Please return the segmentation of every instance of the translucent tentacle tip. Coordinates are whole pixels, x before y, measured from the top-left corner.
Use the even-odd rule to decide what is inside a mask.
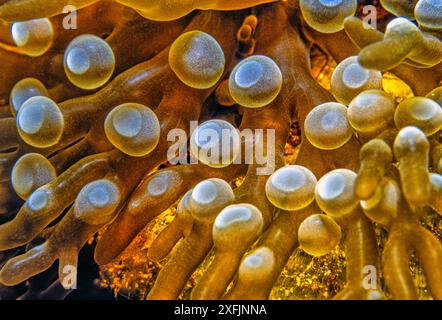
[[[360,159],[361,163],[357,178],[356,180],[355,193],[358,199],[365,200],[369,199],[373,196],[380,181],[388,168],[392,164],[393,158],[393,153],[389,145],[381,139],[372,139],[363,146],[360,151]]]
[[[266,186],[266,194],[269,201],[276,207],[280,209],[290,211],[299,210],[308,206],[314,199],[317,180],[314,174],[308,169],[304,167],[296,165],[292,165],[281,168],[271,175],[267,181]]]
[[[115,57],[112,49],[107,42],[97,36],[86,34],[78,37],[71,41],[66,50],[64,56],[64,67],[66,75],[71,82],[77,87],[88,90],[95,89],[105,84],[111,77],[115,68]]]
[[[441,216],[442,214],[442,174],[432,173],[430,174],[431,190],[431,205]]]
[[[333,95],[337,101],[347,105],[359,94],[364,91],[370,89],[375,89],[382,90],[382,74],[378,71],[365,69],[359,64],[357,56],[352,56],[340,62],[333,73],[331,80],[331,90]]]
[[[56,103],[47,97],[37,96],[38,97],[33,97],[24,102],[17,115],[17,125],[18,131],[22,139],[28,144],[37,148],[46,148],[55,145],[60,139],[62,135],[64,127],[64,119],[61,111]]]
[[[414,10],[418,0],[381,0],[381,4],[383,8],[384,8],[391,13],[398,17],[404,16],[414,20]]]
[[[138,157],[145,156],[155,149],[159,142],[161,129],[159,121],[155,113],[149,108],[143,105],[134,103],[126,103],[116,107],[106,116],[104,127],[106,136],[112,144],[122,152],[131,156]]]
[[[400,130],[394,142],[394,153],[395,157],[399,160],[405,156],[412,155],[423,152],[426,156],[429,150],[429,143],[428,139],[421,129],[413,126],[409,126]]]
[[[426,97],[431,99],[435,101],[442,107],[442,86],[439,86],[431,91]]]
[[[403,192],[408,202],[414,205],[419,205],[428,204],[431,197],[431,187],[429,175],[429,153],[430,145],[426,136],[421,130],[416,127],[409,126],[401,129],[394,142],[394,155],[399,162],[399,166]]]
[[[439,0],[419,0],[415,8],[415,16],[417,21],[419,25],[425,28],[435,30],[442,30],[442,2]]]
[[[211,178],[203,181],[196,185],[192,191],[189,201],[190,210],[193,216],[198,219],[207,222],[212,223],[221,210],[234,201],[234,194],[230,185],[224,180],[215,178]]]
[[[116,210],[120,202],[120,192],[118,186],[112,181],[105,179],[101,179],[88,184],[82,189],[78,195],[74,204],[74,213],[75,217],[91,225],[101,225],[110,222],[116,214]]]
[[[51,204],[54,200],[52,191],[51,191],[46,185],[39,188],[32,193],[26,201],[26,207],[30,210],[35,213],[42,213],[47,212],[47,210]]]
[[[384,178],[383,180],[376,190],[376,192],[373,197],[367,200],[361,201],[361,207],[364,211],[365,215],[373,221],[385,227],[389,226],[393,218],[396,217],[400,209],[401,195],[401,191],[399,186],[393,179],[389,178]]]
[[[235,66],[229,78],[229,90],[232,97],[235,102],[245,107],[252,108],[258,108],[263,107],[269,104],[277,97],[281,90],[283,81],[282,73],[279,67],[271,58],[261,55],[255,55],[245,59]]]
[[[38,96],[44,96],[48,97],[49,95],[48,91],[42,82],[37,79],[33,78],[25,78],[16,83],[11,92],[10,97],[10,107],[12,114],[16,115],[20,109],[23,104],[30,98]]]
[[[266,247],[258,247],[245,256],[240,265],[238,272],[240,281],[247,283],[252,283],[258,281],[267,279],[272,273],[274,269],[275,265],[275,257],[273,252],[270,248]]]
[[[324,33],[334,33],[344,29],[344,22],[345,18],[352,16],[356,13],[357,5],[357,0],[300,0],[300,6],[303,17],[309,26],[318,31]]]
[[[358,61],[365,68],[383,71],[389,70],[400,64],[409,56],[413,61],[423,63],[431,63],[432,59],[428,60],[425,54],[427,50],[421,50],[426,41],[425,41],[421,32],[418,27],[406,18],[401,17],[394,19],[388,23],[383,40],[371,44],[362,49],[359,55]]]
[[[207,89],[213,87],[220,79],[224,73],[225,63],[224,53],[218,42],[210,35],[204,32],[195,30],[184,33],[175,40],[170,49],[169,54],[169,65],[178,78],[184,83],[190,87],[198,89]]]
[[[339,244],[341,237],[341,229],[337,223],[330,217],[323,214],[315,214],[303,220],[298,230],[298,239],[301,250],[302,249],[307,253],[313,256],[321,256],[327,254]]]
[[[413,126],[417,127],[421,130],[428,136],[432,135],[441,130],[442,126],[442,108],[437,102],[431,99],[422,97],[414,97],[405,100],[399,104],[396,110],[394,118],[397,128],[401,129],[408,126]]]
[[[52,24],[50,20],[46,18],[37,19],[21,22],[16,22],[12,24],[11,31],[11,36],[14,42],[22,51],[24,53],[30,56],[36,57],[42,55],[49,50],[52,45],[54,36],[54,32]]]
[[[145,192],[144,196],[148,196],[150,198],[161,198],[165,196],[170,190],[174,188],[175,185],[179,185],[183,182],[180,174],[175,171],[166,171],[162,172],[157,172],[149,181],[146,186]]]
[[[261,211],[251,204],[236,204],[228,206],[221,211],[215,220],[213,227],[213,237],[214,243],[219,249],[234,250],[237,246],[249,245],[251,241],[255,240],[262,230],[263,226],[263,219]]]
[[[177,215],[188,216],[186,215],[191,215],[190,202],[191,197],[193,190],[194,189],[190,189],[190,190],[186,192],[182,198],[180,200],[177,206]]]
[[[353,130],[348,120],[347,113],[347,107],[342,104],[330,102],[318,106],[311,111],[306,118],[304,127],[305,129],[305,134],[310,143],[317,148],[325,150],[333,150],[342,146],[350,140],[353,134]]]
[[[357,132],[372,136],[379,134],[386,129],[393,123],[393,119],[396,106],[395,100],[389,95],[383,91],[379,90],[368,90],[361,93],[355,98],[351,102],[348,109],[348,118],[351,125]]]
[[[333,217],[339,217],[351,213],[357,206],[359,202],[354,193],[355,181],[357,176],[355,172],[347,169],[336,169],[323,176],[317,183],[315,191],[315,195],[317,203],[322,210]]]
[[[203,163],[211,167],[218,168],[226,167],[235,161],[239,156],[241,149],[239,132],[233,125],[226,121],[214,119],[202,123],[192,134],[190,141],[190,148],[191,154]]]
[[[26,199],[38,188],[52,181],[56,176],[56,171],[48,159],[41,155],[36,153],[30,153],[21,157],[15,164],[12,170],[11,177],[11,182],[15,191],[22,199]]]

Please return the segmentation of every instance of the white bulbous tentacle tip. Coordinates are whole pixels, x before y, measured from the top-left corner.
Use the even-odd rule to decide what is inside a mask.
[[[442,126],[442,110],[440,105],[435,101],[431,99],[422,97],[412,97],[414,98],[407,99],[400,103],[397,108],[395,114],[395,121],[396,125],[399,129],[406,126],[414,126],[418,127],[428,136],[435,134]]]
[[[316,192],[322,199],[331,200],[335,199],[342,195],[348,185],[353,184],[357,176],[356,172],[346,169],[337,169],[328,173],[319,180],[316,187]]]
[[[314,193],[317,180],[314,174],[308,169],[302,166],[295,165],[291,165],[279,169],[274,173],[270,177],[267,181],[265,189],[268,200],[276,207],[280,209],[290,211],[299,210],[308,206],[314,199]]]
[[[429,103],[424,106],[422,105],[416,106],[418,107],[414,110],[413,115],[416,119],[424,121],[428,121],[435,117],[437,114],[441,112],[441,107],[437,104],[439,103],[432,101],[435,103]]]
[[[77,87],[87,90],[95,89],[104,85],[111,77],[115,69],[115,56],[111,46],[106,41],[99,37],[91,34],[83,34],[73,39],[69,44],[64,54],[64,68],[67,78]]]
[[[90,60],[87,51],[82,48],[72,48],[67,54],[66,61],[66,65],[69,70],[73,73],[77,75],[81,75],[86,73],[86,72],[90,70],[91,66]]]
[[[18,121],[19,128],[24,132],[28,134],[35,134],[40,131],[43,125],[45,118],[45,114],[43,109],[35,105],[31,107],[25,108],[21,108],[21,109],[17,117]]]
[[[190,206],[189,202],[191,199],[193,189],[190,189],[190,190],[186,192],[179,202],[177,208],[177,214],[183,214],[190,213]]]
[[[90,189],[88,195],[87,194],[88,201],[91,205],[98,209],[102,208],[108,205],[111,201],[111,199],[107,189],[103,186],[97,186],[97,187]]]
[[[64,124],[64,118],[60,109],[56,103],[48,97],[42,96],[36,96],[30,98],[23,103],[17,115],[17,126],[22,133],[29,137],[37,136],[42,131],[48,131],[51,136],[51,141],[44,141],[44,143],[52,145],[58,141],[52,141],[53,139],[57,139],[61,136]],[[48,147],[49,145],[42,146],[40,145],[35,145],[39,147]],[[43,143],[43,141],[39,141],[37,144]],[[27,137],[22,137],[26,141]]]
[[[384,195],[384,189],[382,186],[378,186],[373,196],[370,198],[366,200],[361,200],[360,203],[362,209],[366,211],[371,210],[377,206],[382,202]]]
[[[193,189],[191,197],[192,197],[192,200],[200,204],[208,204],[212,202],[217,198],[218,194],[218,188],[215,182],[213,181],[207,180],[200,183]]]
[[[323,130],[327,130],[329,131],[334,130],[340,126],[338,125],[341,125],[343,118],[342,120],[342,115],[334,110],[329,110],[324,113],[320,120],[320,126]]]
[[[300,0],[300,6],[304,19],[309,26],[322,33],[334,33],[344,29],[344,19],[349,16],[353,16],[355,14],[357,7],[357,0]]]
[[[143,123],[143,117],[141,113],[137,110],[133,108],[123,108],[116,110],[113,116],[112,123],[114,128],[117,133],[124,137],[128,138],[132,138],[138,135],[142,129]]]
[[[397,26],[405,25],[418,28],[410,21],[410,20],[404,17],[399,17],[395,18],[388,23],[386,28],[386,32],[388,32],[395,28],[399,27]]]
[[[440,8],[442,8],[442,2],[439,1],[441,0],[424,0],[424,1],[433,6]]]
[[[343,0],[318,0],[320,4],[324,6],[324,7],[333,8],[338,6],[342,4]]]
[[[220,196],[233,197],[233,191],[231,186],[224,180],[217,178],[211,178],[201,182],[197,185],[195,187],[192,192],[191,196],[191,200],[199,204],[208,204],[213,201]]]
[[[10,101],[11,109],[16,115],[20,109],[25,102],[29,99],[36,96],[48,96],[49,94],[44,84],[36,78],[29,77],[21,80],[16,83],[11,91],[10,97]]]
[[[17,169],[17,162],[14,167],[11,174],[12,179],[11,180],[12,185],[15,192],[23,199],[25,199],[25,195],[31,193],[35,185],[34,172],[31,170],[27,169]],[[21,172],[15,172],[18,170]]]
[[[282,73],[278,65],[270,58],[263,55],[253,55],[243,60],[235,66],[229,78],[229,91],[232,98],[236,103],[248,108],[260,108],[269,105],[279,94],[282,87],[283,78]]]
[[[425,142],[428,143],[428,140],[426,136],[423,131],[418,128],[414,126],[409,126],[400,130],[395,140],[394,145],[395,149],[397,149],[403,147],[414,149],[417,143]]]
[[[169,64],[172,70],[181,81],[188,86],[198,89],[207,89],[213,87],[223,75],[225,67],[225,60],[224,51],[214,37],[204,32],[196,30],[186,32],[177,38],[173,43],[169,51]]]
[[[74,205],[74,210],[73,210],[75,217],[90,224],[101,224],[108,221],[109,217],[117,208],[120,202],[121,196],[119,188],[115,183],[107,179],[101,179],[90,183],[83,187],[83,188],[78,195]]]
[[[309,112],[305,120],[305,133],[307,138],[314,147],[325,150],[334,150],[346,144],[351,138],[354,132],[349,122],[347,107],[341,103],[329,102],[317,106]]]
[[[298,238],[300,246],[305,252],[313,256],[321,256],[329,253],[335,247],[338,245],[341,238],[341,229],[337,223],[329,216],[322,214],[314,214],[305,219],[300,225],[298,231]]]
[[[214,222],[212,230],[213,240],[216,250],[239,251],[244,250],[252,244],[261,233],[264,223],[262,214],[260,210],[251,204],[244,203],[242,204],[236,204],[227,206],[219,213]]]
[[[25,46],[28,42],[30,37],[30,33],[29,28],[27,24],[22,22],[17,22],[12,24],[11,31],[11,35],[13,40],[15,44],[19,47]]]
[[[346,67],[342,75],[342,80],[346,86],[352,89],[357,89],[362,87],[367,84],[367,83],[370,79],[370,71],[362,67],[359,63],[355,62]]]
[[[329,215],[334,216],[340,216],[348,214],[354,210],[354,209],[359,203],[354,193],[354,187],[357,175],[355,172],[347,169],[337,169],[328,173],[321,178],[316,185],[315,194],[316,200],[320,208]]]
[[[230,165],[238,156],[240,152],[241,139],[237,128],[225,120],[213,119],[205,122],[200,125],[193,132],[190,141],[190,153],[201,162],[211,167],[221,168]]]
[[[108,180],[102,180],[93,182],[89,184],[85,187],[84,192],[87,197],[87,201],[93,206],[98,209],[100,209],[114,204],[118,202],[120,194],[119,191],[118,186],[114,183]]]
[[[275,262],[275,257],[273,252],[270,248],[262,246],[255,249],[245,256],[240,265],[239,270],[239,276],[242,280],[249,281],[259,280],[262,276],[264,278],[273,271]]]
[[[264,69],[263,71],[263,66],[259,63],[255,61],[250,61],[239,66],[236,73],[234,78],[235,82],[240,88],[244,88],[246,89],[251,87],[257,84],[263,75]]]
[[[367,292],[367,300],[384,300],[385,298],[384,294],[381,291],[372,289]]]
[[[32,193],[28,199],[26,203],[28,208],[35,212],[37,212],[43,210],[48,205],[50,197],[50,190],[45,187],[41,187]]]
[[[203,181],[196,185],[192,191],[190,196],[189,203],[190,210],[193,215],[199,219],[202,219],[207,221],[213,223],[220,211],[234,200],[234,194],[231,186],[224,180],[216,178],[212,178]]]
[[[431,173],[430,176],[430,181],[434,189],[435,187],[438,190],[442,190],[442,174],[435,173]]]
[[[317,194],[323,199],[328,200],[332,200],[337,198],[342,195],[346,187],[347,180],[346,180],[345,176],[340,173],[331,173],[326,179],[322,179],[318,182],[317,189]]]
[[[147,194],[148,194],[152,196],[157,197],[161,196],[165,194],[169,187],[168,181],[166,177],[160,176],[156,176],[151,179],[147,185],[147,190],[146,188]]]
[[[30,194],[38,188],[50,182],[56,177],[56,173],[55,169],[48,159],[42,155],[37,153],[27,153],[18,159],[11,171],[11,184],[17,194],[23,199],[27,199]]]
[[[136,103],[124,103],[113,108],[106,117],[104,125],[104,130],[107,138],[117,149],[126,154],[133,157],[143,157],[154,151],[160,141],[161,125],[156,114],[148,107],[144,105]]]
[[[54,36],[54,30],[51,21],[47,18],[41,18],[26,21],[14,22],[11,27],[11,37],[16,46],[21,49],[23,54],[34,57],[43,55],[48,50],[52,44]]]
[[[425,137],[425,134],[418,128],[414,126],[409,126],[400,130],[400,131],[398,135],[399,138],[420,137]]]
[[[227,228],[231,225],[236,223],[240,223],[248,221],[252,218],[252,211],[248,208],[244,206],[239,206],[235,205],[235,207],[230,206],[225,208],[217,217],[214,224],[216,228],[222,229]]]
[[[245,204],[238,204],[230,205],[223,209],[219,214],[215,220],[214,225],[214,230],[221,233],[223,229],[228,229],[232,227],[239,228],[243,228],[247,229],[252,226],[257,227],[261,229],[263,225],[263,219],[261,211],[253,205],[244,203]]]
[[[192,141],[196,147],[213,147],[218,145],[222,143],[223,134],[227,134],[234,140],[235,144],[239,138],[236,133],[238,132],[234,126],[225,120],[213,119],[205,122],[198,126],[198,128],[193,132],[192,137]],[[206,140],[214,134],[219,141],[214,141],[210,138],[208,143]]]
[[[275,172],[270,178],[270,183],[277,189],[287,192],[293,192],[305,186],[307,179],[305,171],[297,167],[288,166],[280,169]]]
[[[328,216],[326,216],[321,214],[315,214],[317,215],[313,215],[305,219],[302,223],[300,229],[305,228],[309,229],[310,230],[319,230],[325,227],[325,224],[323,218]]]

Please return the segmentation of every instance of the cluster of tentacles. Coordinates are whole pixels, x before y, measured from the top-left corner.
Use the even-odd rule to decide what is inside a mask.
[[[101,266],[118,258],[136,236],[164,211],[178,203],[176,218],[156,238],[147,252],[150,260],[164,262],[147,299],[177,299],[195,270],[211,252],[213,259],[192,291],[191,299],[267,299],[284,266],[297,247],[314,257],[326,254],[342,242],[347,262],[347,284],[334,299],[418,298],[409,266],[410,255],[414,252],[422,266],[430,296],[442,300],[442,243],[419,222],[429,212],[442,214],[442,146],[439,139],[442,125],[442,81],[441,5],[437,0],[403,1],[380,1],[389,13],[375,30],[357,17],[361,10],[357,0],[318,0],[278,1],[272,0],[212,1],[0,0],[0,85],[0,215],[0,275],[1,291],[28,281],[28,290],[21,298],[64,298],[74,287],[79,251],[96,233],[101,232],[95,247],[95,262]],[[338,63],[331,80],[331,91],[326,90],[311,76],[310,51],[316,45]],[[409,85],[416,97],[399,102],[382,90],[382,72],[391,72]],[[302,143],[294,163],[285,163],[284,150],[292,125],[297,121],[301,127]],[[210,154],[204,131],[229,132],[229,146],[216,155]],[[245,157],[254,146],[262,158],[274,160],[275,172],[267,172],[261,163]],[[42,289],[41,275],[58,261],[59,279]],[[179,129],[188,134],[190,143],[175,149],[169,133]],[[77,29],[66,29],[66,5],[77,6]],[[383,227],[389,235],[383,251],[379,253],[373,226]],[[182,160],[198,156],[199,162],[165,167],[173,152]],[[262,133],[245,140],[235,129]],[[240,178],[242,183],[233,189],[231,182]],[[192,120],[201,124],[191,132]],[[380,275],[370,279],[370,272]]]

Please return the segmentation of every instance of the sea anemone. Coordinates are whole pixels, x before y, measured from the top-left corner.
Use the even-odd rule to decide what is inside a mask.
[[[82,281],[81,248],[94,249],[94,262],[100,266],[100,283],[125,296],[152,299],[265,299],[272,298],[397,299],[442,298],[442,202],[442,147],[440,139],[442,124],[442,54],[440,5],[434,0],[404,1],[304,0],[145,1],[117,0],[9,0],[0,4],[0,102],[0,297],[32,299],[66,298]],[[377,27],[370,26],[364,17],[366,4],[377,10]],[[426,286],[416,286],[414,279],[423,273]],[[408,90],[406,95],[398,93],[401,86]],[[274,293],[279,289],[290,294]],[[52,266],[58,266],[58,277]]]

